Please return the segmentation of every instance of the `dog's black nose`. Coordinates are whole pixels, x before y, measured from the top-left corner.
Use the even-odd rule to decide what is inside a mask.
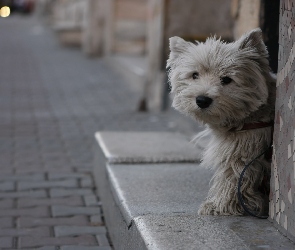
[[[213,100],[211,98],[204,96],[200,96],[196,97],[196,104],[202,109],[209,107]]]

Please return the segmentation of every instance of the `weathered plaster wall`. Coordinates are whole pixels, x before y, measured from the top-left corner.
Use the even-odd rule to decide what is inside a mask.
[[[245,33],[255,28],[260,27],[260,12],[261,0],[232,0],[232,15],[233,15],[235,19],[234,30],[234,38],[237,39]]]
[[[212,0],[193,0],[195,1],[187,0],[169,0],[166,1],[167,5],[167,23],[168,23],[166,32],[168,37],[177,35],[182,37],[193,36],[197,36],[204,37],[215,34],[228,38],[232,38],[232,32],[233,20],[231,14],[231,0],[218,1]]]
[[[290,239],[295,240],[295,204],[294,200],[295,184],[295,122],[295,62],[295,0],[281,0],[280,11],[280,24],[279,47],[279,59],[277,79],[277,88],[276,111],[274,134],[274,151],[272,165],[271,187],[270,200],[270,219],[278,229],[289,237]]]

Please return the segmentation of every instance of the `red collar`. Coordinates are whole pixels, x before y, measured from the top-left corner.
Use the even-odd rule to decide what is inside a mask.
[[[271,127],[275,124],[274,123],[273,121],[269,122],[265,122],[251,123],[245,123],[241,130],[249,130],[262,128]]]
[[[237,131],[239,131],[248,130],[264,128],[269,127],[273,127],[274,123],[275,122],[271,121],[269,122],[265,122],[249,123],[245,123],[241,129]],[[235,126],[234,128],[230,129],[230,131],[236,131],[237,128]]]

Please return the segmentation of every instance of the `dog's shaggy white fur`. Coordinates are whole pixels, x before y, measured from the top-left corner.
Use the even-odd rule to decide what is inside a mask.
[[[232,43],[226,43],[214,37],[207,39],[205,43],[195,43],[187,42],[178,37],[170,37],[170,54],[167,63],[169,69],[169,78],[174,96],[173,107],[181,112],[190,116],[206,125],[206,129],[197,138],[210,134],[210,142],[206,145],[203,155],[202,164],[207,167],[214,168],[215,172],[207,199],[200,207],[199,214],[208,215],[240,215],[245,214],[237,199],[237,185],[239,177],[245,165],[270,146],[272,129],[268,127],[246,130],[242,129],[245,124],[249,124],[265,122],[270,122],[274,119],[275,85],[276,80],[270,69],[268,59],[268,53],[262,39],[261,29],[256,29],[244,35],[238,40]],[[264,177],[270,173],[270,163],[262,155],[245,173],[241,189],[245,204],[252,210],[261,215],[265,212],[268,204],[266,195],[257,190],[262,184]]]

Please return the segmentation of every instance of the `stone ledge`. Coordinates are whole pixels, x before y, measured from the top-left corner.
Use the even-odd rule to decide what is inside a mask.
[[[153,162],[135,163],[110,163],[112,149],[116,134],[120,141],[128,140],[137,134],[127,133],[103,133],[105,136],[96,136],[100,144],[107,141],[103,146],[103,152],[96,141],[95,148],[95,174],[96,182],[102,202],[105,218],[115,249],[159,249],[163,250],[186,249],[294,249],[295,245],[276,230],[269,221],[248,217],[229,217],[201,216],[197,215],[198,207],[207,194],[212,173],[202,168],[196,163],[178,163],[174,162],[158,163],[153,158]],[[168,136],[157,132],[157,141],[164,140]],[[117,160],[123,155],[117,153]],[[160,147],[158,153],[162,153]],[[103,153],[109,151],[109,155]],[[127,147],[128,143],[122,144]],[[178,142],[178,147],[182,144]],[[170,133],[169,137],[174,135]]]
[[[99,144],[108,163],[158,163],[181,162],[199,162],[201,155],[193,146],[186,137],[180,134],[165,132],[161,133],[151,132],[100,132],[95,134],[96,139]]]
[[[155,215],[164,214],[196,214],[197,209],[206,196],[211,176],[210,172],[201,168],[196,164],[191,164],[183,163],[181,164],[173,163],[167,164],[115,164],[106,166],[107,176],[114,199],[120,210],[127,227],[131,225],[134,218],[149,214]]]
[[[261,220],[249,217],[222,217],[208,216],[188,215],[183,214],[179,215],[167,214],[163,215],[147,215],[134,218],[134,226],[139,231],[142,238],[146,244],[148,249],[174,250],[183,249],[214,249],[223,250],[234,249],[238,250],[245,249],[280,249],[285,250],[290,249],[294,249],[294,244],[278,232],[268,220]]]

